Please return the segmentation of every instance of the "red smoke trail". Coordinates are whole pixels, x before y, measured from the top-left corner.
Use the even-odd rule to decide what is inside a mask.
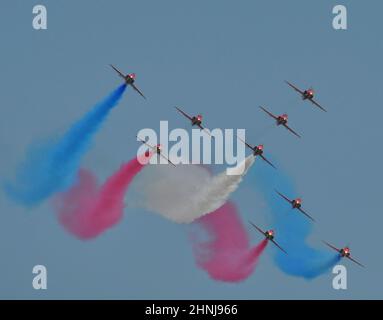
[[[193,235],[192,237],[193,245],[193,249],[197,264],[200,268],[206,271],[212,279],[228,282],[237,282],[242,281],[249,277],[254,270],[258,260],[267,245],[267,240],[265,239],[256,246],[251,248],[247,233],[239,217],[235,206],[228,201],[225,205],[213,212],[197,220],[196,224],[202,227],[207,233],[209,238],[204,240],[199,239]]]
[[[80,170],[77,183],[68,191],[60,195],[56,198],[54,203],[58,213],[58,218],[61,224],[72,234],[81,239],[89,239],[97,236],[120,221],[122,217],[124,208],[124,196],[132,180],[135,176],[149,160],[152,154],[148,153],[138,158],[137,157],[125,164],[115,173],[99,188],[96,179],[91,172],[84,170]]]

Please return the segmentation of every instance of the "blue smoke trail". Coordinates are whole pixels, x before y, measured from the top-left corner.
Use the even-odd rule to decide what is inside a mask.
[[[276,194],[275,189],[285,194],[290,197],[294,197],[296,193],[292,184],[287,176],[282,173],[279,165],[277,171],[269,166],[259,161],[251,170],[248,174],[246,181],[251,183],[263,196],[269,206],[272,217],[272,225],[275,229],[278,243],[289,253],[287,255],[277,249],[274,258],[277,265],[281,270],[287,274],[300,277],[307,279],[312,279],[326,272],[340,260],[340,255],[327,250],[318,250],[311,247],[306,243],[306,239],[312,231],[312,222],[303,215],[292,209],[290,205]],[[275,160],[271,159],[274,164]]]
[[[57,192],[67,190],[75,181],[82,158],[91,146],[92,139],[99,129],[111,110],[117,105],[127,87],[125,83],[115,90],[101,102],[98,104],[82,118],[70,127],[66,134],[59,139],[54,139],[48,143],[44,143],[29,149],[27,153],[26,159],[18,169],[16,175],[15,183],[6,183],[4,186],[6,193],[17,202],[26,206],[36,205],[50,196]]]

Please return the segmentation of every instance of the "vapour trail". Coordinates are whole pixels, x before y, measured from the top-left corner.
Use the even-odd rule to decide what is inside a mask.
[[[116,89],[101,102],[94,107],[78,121],[72,125],[68,131],[60,138],[53,139],[48,143],[44,142],[34,146],[28,150],[24,161],[17,170],[14,182],[7,182],[4,186],[6,193],[17,202],[26,206],[32,206],[38,204],[57,192],[64,191],[74,183],[83,157],[89,149],[96,133],[100,130],[101,126],[106,119],[111,110],[118,104],[126,88],[126,83]],[[42,117],[41,121],[45,121]]]
[[[196,261],[198,267],[206,271],[212,279],[227,282],[239,282],[245,280],[253,273],[260,256],[266,248],[268,242],[267,239],[262,240],[257,246],[251,247],[246,229],[245,229],[234,205],[230,202],[226,202],[223,206],[215,211],[196,220],[194,224],[202,229],[206,234],[201,234],[200,230],[193,230],[190,237],[193,245],[193,251]]]
[[[123,216],[124,206],[124,197],[131,182],[136,175],[144,166],[153,154],[147,153],[124,164],[111,176],[106,181],[101,187],[97,187],[97,181],[91,172],[84,170],[80,170],[78,182],[71,189],[64,193],[58,195],[54,200],[54,205],[60,222],[66,230],[78,238],[84,240],[96,237],[119,222]]]
[[[275,229],[278,243],[289,253],[287,255],[277,249],[274,258],[277,266],[284,272],[289,275],[311,279],[316,277],[326,272],[340,260],[339,254],[335,254],[326,249],[320,250],[312,247],[307,244],[307,239],[312,231],[312,222],[303,215],[293,210],[290,205],[276,194],[275,189],[280,191],[287,195],[293,197],[297,195],[290,178],[282,172],[282,166],[278,165],[278,172],[268,166],[258,166],[249,173],[246,183],[257,189],[262,195],[268,205],[272,220],[273,228]]]
[[[149,165],[139,174],[132,185],[131,191],[131,196],[128,194],[127,205],[134,207],[140,207],[159,214],[166,218],[178,223],[190,223],[199,218],[218,209],[227,201],[230,196],[238,187],[247,171],[251,167],[254,162],[254,158],[251,154],[238,166],[238,175],[227,175],[226,170],[215,176],[211,176],[205,167],[194,165],[178,165],[175,167],[167,165]]]

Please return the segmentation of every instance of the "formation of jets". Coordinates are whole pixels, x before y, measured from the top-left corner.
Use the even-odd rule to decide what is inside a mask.
[[[260,106],[260,109],[275,120],[277,126],[282,126],[299,138],[301,137],[297,132],[288,125],[288,114],[275,115],[264,107]],[[315,93],[313,88],[302,90],[291,83],[287,81],[285,81],[288,85],[301,95],[301,99],[310,101],[314,105],[323,111],[327,112],[314,98]],[[300,198],[291,199],[277,190],[275,190],[279,197],[283,199],[291,205],[291,208],[297,210],[311,220],[315,221],[313,217],[308,214],[302,207],[302,199]],[[191,125],[197,127],[210,136],[211,136],[210,132],[202,124],[202,115],[200,114],[192,116],[187,113],[178,107],[175,107],[178,112],[190,121]],[[251,149],[254,157],[259,156],[261,159],[274,168],[276,168],[264,155],[264,147],[262,144],[253,146],[239,137],[237,136],[238,139],[250,149]],[[275,234],[274,230],[270,230],[264,231],[253,223],[249,223],[268,240],[274,244],[277,248],[286,254],[288,253],[275,241]],[[350,252],[349,246],[339,249],[327,242],[323,241],[328,247],[337,252],[342,258],[344,257],[352,261],[363,268],[364,265],[352,258]],[[125,75],[112,65],[110,65],[124,80],[127,85],[129,85],[144,98],[146,99],[142,92],[134,85],[136,76],[132,73]],[[171,165],[176,166],[169,158],[162,154],[162,146],[159,144],[152,146],[137,136],[137,139],[147,146],[151,150],[159,156],[165,159]]]
[[[288,125],[288,114],[276,115],[271,112],[264,107],[260,106],[260,109],[267,114],[267,115],[275,120],[277,126],[283,126],[289,131],[296,136],[300,138],[301,136],[293,129]],[[286,81],[288,85],[301,95],[302,99],[310,101],[314,105],[323,111],[327,112],[327,110],[321,106],[318,102],[314,100],[314,89],[310,88],[305,90],[301,90],[290,82]],[[302,207],[302,199],[300,198],[291,199],[277,190],[275,190],[278,195],[283,199],[290,204],[292,209],[296,209],[297,210],[311,220],[315,221],[313,217],[306,212]],[[340,257],[344,257],[347,258],[360,266],[364,267],[364,265],[352,258],[350,254],[350,248],[346,247],[339,249],[332,245],[326,242],[323,242],[332,249],[339,253]],[[260,156],[262,159],[275,168],[273,164],[263,156],[263,145],[256,146],[252,146],[238,137],[239,140],[246,144],[246,146],[253,151],[254,156]],[[275,244],[280,250],[286,253],[286,251],[274,241],[275,232],[272,230],[264,231],[258,227],[254,224],[250,222],[252,226],[258,230],[261,233],[269,240]]]

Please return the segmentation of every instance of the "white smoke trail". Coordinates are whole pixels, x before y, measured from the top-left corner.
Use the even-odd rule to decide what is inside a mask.
[[[227,175],[225,170],[216,176],[212,176],[206,168],[196,165],[178,165],[175,167],[167,165],[150,165],[145,167],[132,184],[126,199],[127,206],[132,207],[140,207],[159,214],[177,223],[190,223],[204,215],[214,211],[219,208],[227,201],[229,197],[238,187],[243,177],[254,162],[254,156],[250,155],[241,163],[235,171],[239,173],[238,175]]]

